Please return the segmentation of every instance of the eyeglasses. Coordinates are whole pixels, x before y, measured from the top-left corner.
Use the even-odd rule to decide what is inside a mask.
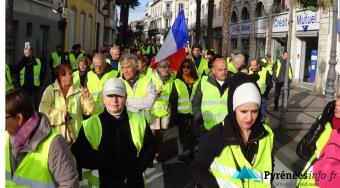
[[[184,69],[185,68],[190,69],[192,67],[190,66],[184,66],[183,64],[182,68]]]
[[[8,115],[10,116],[6,116],[6,120],[9,118],[16,116],[17,115]]]

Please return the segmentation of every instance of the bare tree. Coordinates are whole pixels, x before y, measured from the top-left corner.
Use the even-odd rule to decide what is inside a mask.
[[[224,0],[223,3],[223,22],[222,33],[223,37],[222,42],[222,54],[227,57],[230,51],[229,47],[230,47],[229,39],[230,37],[230,24],[231,6],[231,0]]]
[[[200,25],[201,21],[200,19],[201,17],[201,0],[196,0],[196,21],[195,36],[196,38],[195,39],[196,43],[199,43],[200,37],[200,27],[201,23]]]
[[[214,8],[214,0],[209,0],[208,3],[208,13],[207,34],[207,38],[206,49],[211,49],[212,47],[213,33],[212,26],[213,22]]]

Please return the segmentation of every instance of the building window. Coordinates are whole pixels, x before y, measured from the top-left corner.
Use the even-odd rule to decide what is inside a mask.
[[[241,14],[241,19],[244,20],[249,20],[250,18],[249,12],[247,8],[245,7],[243,7]]]
[[[93,16],[89,15],[88,20],[88,35],[87,39],[88,39],[87,43],[87,47],[88,51],[91,51],[92,49],[92,45],[91,41],[92,35],[92,17]]]
[[[231,23],[237,23],[238,22],[237,15],[236,11],[233,11],[231,17]]]
[[[266,16],[265,15],[265,11],[264,6],[262,2],[259,2],[256,4],[255,15],[254,14],[255,18],[260,17]]]
[[[69,23],[67,24],[69,27],[69,40],[68,38],[69,42],[69,49],[72,49],[72,47],[75,43],[75,34],[76,12],[75,8],[73,8],[75,7],[71,8],[71,14]]]
[[[170,19],[166,19],[165,22],[165,27],[166,29],[170,27]]]
[[[219,16],[222,16],[221,12],[222,8],[221,1],[219,3]]]
[[[32,37],[33,29],[33,23],[27,23],[27,27],[26,30],[27,28],[26,32],[26,36],[28,37]]]
[[[289,9],[286,5],[285,0],[274,0],[273,8],[272,10],[274,14],[279,14],[277,13],[285,12],[289,11]]]
[[[179,4],[179,14],[183,9],[184,11],[184,4]]]
[[[79,40],[79,44],[83,47],[81,48],[84,48],[84,40],[85,24],[85,13],[81,13],[80,16],[80,31],[79,38],[80,36]]]
[[[167,3],[166,6],[166,12],[170,12],[171,8],[170,9],[171,4],[169,3]]]

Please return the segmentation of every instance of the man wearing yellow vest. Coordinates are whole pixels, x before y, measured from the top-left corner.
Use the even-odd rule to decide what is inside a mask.
[[[230,64],[228,63],[233,62],[234,57],[238,55],[239,54],[238,50],[233,50],[230,55],[231,56],[226,58],[227,64]]]
[[[80,51],[80,44],[77,44],[72,47],[72,51],[73,50],[69,55],[69,61],[73,71],[76,71],[78,69],[78,65],[77,63],[80,58],[85,54]]]
[[[62,48],[61,47],[63,46],[59,45],[56,47],[56,51],[51,54],[51,58],[50,59],[49,64],[51,71],[52,77],[52,81],[56,80],[55,79],[54,74],[53,70],[54,72],[54,68],[60,64],[61,64],[61,50]]]
[[[261,99],[261,108],[260,106],[261,114],[261,120],[262,122],[266,122],[267,125],[268,123],[268,118],[266,118],[267,109],[266,104],[266,98],[264,94],[265,94],[267,88],[271,88],[272,86],[272,78],[270,73],[269,70],[261,66],[260,61],[257,59],[253,59],[250,61],[250,65],[249,74],[258,74],[260,78],[257,81],[257,83],[260,89]]]
[[[102,94],[103,86],[106,81],[111,78],[115,78],[118,76],[118,72],[115,70],[113,70],[109,64],[105,62],[105,57],[101,54],[96,54],[93,58],[93,62],[94,68],[90,71],[88,72],[84,82],[86,87],[89,91],[91,95],[96,103],[96,110],[92,115],[98,114],[102,112],[104,110],[104,106]]]
[[[37,111],[40,102],[38,98],[40,88],[41,84],[43,81],[44,71],[42,68],[42,64],[39,58],[35,58],[33,55],[33,48],[28,49],[27,52],[24,48],[24,55],[17,65],[9,65],[10,71],[11,73],[15,73],[20,76],[20,87],[26,91],[30,96],[34,103],[34,106]]]
[[[273,70],[273,64],[274,64],[271,58],[271,54],[269,53],[267,53],[266,56],[261,59],[261,66],[267,69],[272,76]],[[268,97],[268,95],[272,87],[271,85],[271,87],[267,86],[266,92],[264,93],[264,97],[265,96],[267,100],[269,100]]]
[[[118,78],[111,78],[105,82],[103,89],[103,96],[105,107],[103,112],[84,121],[76,142],[72,145],[71,150],[77,161],[78,168],[83,168],[83,181],[86,187],[87,179],[94,187],[129,187],[144,188],[146,182],[142,174],[153,160],[156,152],[155,138],[153,136],[149,126],[142,116],[136,113],[128,111],[125,106],[127,99],[126,87],[122,80]]]
[[[193,60],[196,66],[197,72],[199,76],[200,77],[201,77],[204,71],[204,70],[208,69],[208,61],[204,58],[201,56],[202,48],[200,44],[196,43],[192,45],[192,52]]]
[[[229,63],[228,64],[228,72],[230,73],[230,77],[231,76],[237,73],[240,66],[245,63],[245,57],[241,54],[237,54],[239,55],[234,56],[233,61]]]
[[[110,49],[110,53],[106,58],[106,62],[110,64],[113,69],[119,72],[121,71],[121,67],[119,63],[120,51],[118,47],[113,47]]]
[[[149,124],[151,121],[151,112],[150,110],[153,106],[157,97],[156,87],[155,83],[150,77],[140,73],[138,69],[137,57],[132,54],[127,53],[122,55],[120,59],[120,63],[122,68],[122,75],[121,79],[122,79],[126,87],[127,93],[127,97],[126,108],[130,111],[138,113],[144,117]]]
[[[201,80],[196,89],[192,102],[192,107],[194,118],[197,123],[199,127],[199,138],[200,136],[199,146],[202,142],[207,132],[215,125],[222,121],[228,113],[227,106],[227,101],[228,97],[227,93],[228,83],[228,71],[226,61],[223,59],[216,59],[213,63],[211,71],[207,76],[202,76]]]
[[[141,50],[142,50],[142,54],[145,55],[146,54],[150,54],[151,52],[150,46],[148,45],[150,45],[150,41],[144,45]]]
[[[274,83],[275,83],[275,91],[274,106],[274,110],[277,111],[278,111],[278,102],[281,92],[281,90],[284,85],[285,78],[286,74],[286,63],[288,55],[289,54],[285,51],[284,51],[281,57],[274,63],[273,70],[273,74],[272,78]],[[287,100],[289,97],[289,86],[292,81],[293,74],[292,71],[291,66],[289,67],[288,78],[288,95]]]
[[[6,92],[12,89],[14,89],[14,88],[12,80],[9,66],[6,64],[6,73],[5,71],[6,75],[5,74],[6,80],[5,81],[6,87]]]

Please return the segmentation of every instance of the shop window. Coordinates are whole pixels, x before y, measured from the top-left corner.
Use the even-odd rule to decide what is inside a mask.
[[[276,14],[289,11],[289,9],[286,5],[285,0],[274,0],[273,9],[272,8],[272,13]]]
[[[262,2],[259,2],[256,4],[255,15],[254,14],[255,18],[260,17],[266,16],[265,15],[265,11],[264,6]]]
[[[245,6],[242,10],[241,15],[241,19],[244,20],[249,20],[250,18],[249,12],[247,8]]]

